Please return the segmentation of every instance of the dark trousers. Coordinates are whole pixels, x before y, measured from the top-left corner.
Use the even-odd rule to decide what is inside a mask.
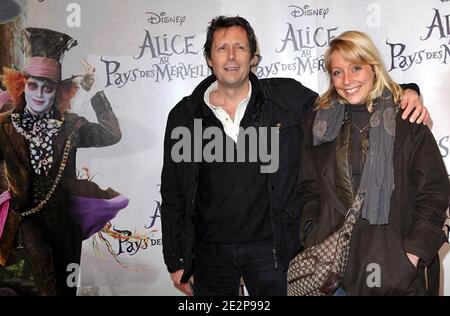
[[[25,256],[31,266],[35,282],[40,295],[45,296],[75,296],[77,288],[67,286],[67,280],[68,273],[66,270],[68,264],[73,263],[79,263],[79,259],[65,258],[64,250],[58,249],[55,245],[51,245],[44,232],[38,224],[31,220],[25,220],[22,224],[20,230],[20,239],[25,251]]]
[[[287,296],[287,281],[286,272],[277,267],[276,256],[273,247],[273,240],[267,240],[249,243],[235,243],[231,244],[217,243],[198,243],[196,254],[194,278],[193,290],[195,296],[212,296],[216,295],[229,296],[239,296],[240,282],[242,276],[247,290],[250,296]]]

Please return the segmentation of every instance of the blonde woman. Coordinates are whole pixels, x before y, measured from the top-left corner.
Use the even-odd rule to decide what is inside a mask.
[[[304,154],[299,179],[300,187],[306,199],[300,221],[300,237],[305,247],[310,247],[323,241],[341,226],[357,192],[364,192],[365,198],[361,213],[353,231],[347,267],[338,292],[347,295],[414,295],[437,294],[439,267],[438,251],[446,239],[442,228],[446,217],[450,188],[446,170],[433,136],[427,126],[407,123],[400,118],[399,101],[402,96],[402,89],[390,77],[383,65],[380,55],[371,39],[365,33],[349,30],[333,40],[325,54],[325,65],[330,77],[330,87],[317,101],[318,107],[308,118],[305,125]],[[428,267],[428,285],[425,284],[424,267]]]

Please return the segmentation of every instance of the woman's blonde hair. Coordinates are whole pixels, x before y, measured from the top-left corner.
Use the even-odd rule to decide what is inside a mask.
[[[364,101],[369,111],[373,111],[373,103],[375,99],[381,96],[384,88],[390,90],[393,96],[396,105],[400,100],[402,95],[402,89],[389,75],[384,66],[380,55],[374,43],[366,33],[357,31],[346,31],[330,42],[329,46],[324,55],[324,64],[329,76],[329,88],[318,100],[318,107],[323,108],[329,108],[332,100],[336,100],[340,103],[345,104],[346,100],[340,96],[333,85],[331,75],[331,56],[333,52],[337,51],[341,53],[343,58],[347,61],[356,64],[369,64],[374,72],[374,79],[372,89]]]

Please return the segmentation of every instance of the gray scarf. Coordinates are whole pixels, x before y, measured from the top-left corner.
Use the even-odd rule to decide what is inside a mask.
[[[358,193],[364,194],[365,199],[362,211],[361,217],[368,220],[371,225],[379,225],[388,224],[389,218],[391,195],[394,189],[394,180],[393,157],[395,130],[395,121],[396,109],[391,92],[385,88],[381,97],[374,102],[374,111],[370,119],[369,142],[370,140],[369,151],[364,166]],[[345,106],[333,100],[332,105],[329,109],[319,109],[313,126],[313,146],[334,141],[338,135],[344,119]]]

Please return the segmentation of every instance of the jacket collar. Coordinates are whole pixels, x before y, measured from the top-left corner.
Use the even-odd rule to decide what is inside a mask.
[[[244,127],[248,126],[252,122],[258,122],[262,109],[268,100],[268,92],[254,73],[250,72],[249,79],[252,85],[252,93],[242,123]],[[204,102],[204,94],[210,85],[218,79],[213,75],[211,75],[203,80],[194,90],[190,97],[192,102],[191,107],[195,118],[207,118],[215,115],[213,113]]]
[[[401,119],[401,112],[403,111],[398,111],[397,115],[396,116],[396,126],[394,148],[394,154],[393,158],[395,159],[397,155],[402,147],[406,138],[410,133],[412,129],[416,123],[410,123],[409,121],[405,121]]]
[[[329,142],[315,147],[315,156],[314,158],[322,179],[323,189],[326,193],[327,198],[330,203],[330,207],[331,207],[340,213],[345,216],[347,212],[345,207],[336,194],[335,186],[336,184],[335,180],[336,166],[335,146],[335,142]]]

